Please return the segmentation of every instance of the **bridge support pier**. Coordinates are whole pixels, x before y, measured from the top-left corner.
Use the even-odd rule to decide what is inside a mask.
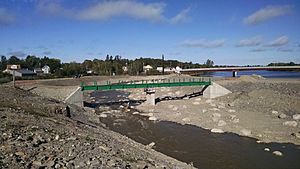
[[[231,93],[232,92],[222,86],[214,82],[213,81],[211,85],[210,85],[204,90],[203,95],[204,98],[208,98],[210,99],[215,98],[226,95],[227,94]]]
[[[73,104],[78,106],[83,107],[83,92],[81,91],[81,87],[79,87],[69,95],[65,100],[66,103]]]
[[[237,73],[239,73],[237,71],[233,71],[232,73],[232,77],[237,77]]]
[[[148,105],[150,105],[154,106],[155,104],[155,90],[153,89],[145,89],[146,95],[146,102],[144,102]]]

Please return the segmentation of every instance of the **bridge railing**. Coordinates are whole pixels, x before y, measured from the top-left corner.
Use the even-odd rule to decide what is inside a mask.
[[[200,77],[202,78],[191,78],[185,79],[187,78],[176,79],[152,80],[131,81],[120,81],[117,83],[112,83],[109,81],[105,82],[107,83],[102,85],[96,83],[95,81],[93,85],[86,85],[82,83],[81,85],[81,89],[82,91],[89,90],[113,90],[120,89],[141,88],[151,88],[168,87],[189,86],[206,86],[211,85],[211,80],[210,78],[206,78]]]

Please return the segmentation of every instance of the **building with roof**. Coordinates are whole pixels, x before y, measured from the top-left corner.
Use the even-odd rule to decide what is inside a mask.
[[[17,69],[19,70],[15,70],[15,76],[18,77],[22,77],[35,76],[38,74],[30,70],[26,69]],[[13,74],[13,70],[9,70],[8,73]]]

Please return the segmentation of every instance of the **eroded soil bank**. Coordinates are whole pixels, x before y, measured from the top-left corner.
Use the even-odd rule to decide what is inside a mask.
[[[77,107],[70,106],[71,114],[71,118],[66,117],[67,113],[66,104],[54,99],[45,98],[21,89],[15,89],[9,86],[1,85],[0,88],[0,168],[192,168],[192,167],[160,153],[154,150],[117,133],[107,129],[105,127],[94,114],[93,111],[87,111]]]

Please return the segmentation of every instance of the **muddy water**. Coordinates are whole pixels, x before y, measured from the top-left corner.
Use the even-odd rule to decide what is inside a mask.
[[[218,134],[212,133],[208,130],[203,129],[192,125],[183,125],[171,122],[162,121],[158,122],[154,122],[150,121],[145,117],[138,115],[132,115],[133,109],[129,112],[122,112],[114,114],[110,114],[107,118],[102,118],[101,121],[107,125],[110,129],[127,136],[145,145],[155,141],[154,149],[167,155],[188,163],[192,162],[195,167],[207,169],[219,169],[223,168],[230,169],[253,169],[257,168],[274,169],[300,169],[300,147],[293,144],[265,143],[256,143],[257,140],[247,137],[242,137],[232,133]],[[284,156],[277,156],[271,153],[276,150],[282,152]],[[120,106],[113,105],[111,107],[115,109]],[[263,150],[266,148],[270,148],[270,152]],[[126,98],[126,94],[120,96]],[[94,95],[95,96],[99,95],[99,93]],[[105,97],[105,100],[110,98]]]

